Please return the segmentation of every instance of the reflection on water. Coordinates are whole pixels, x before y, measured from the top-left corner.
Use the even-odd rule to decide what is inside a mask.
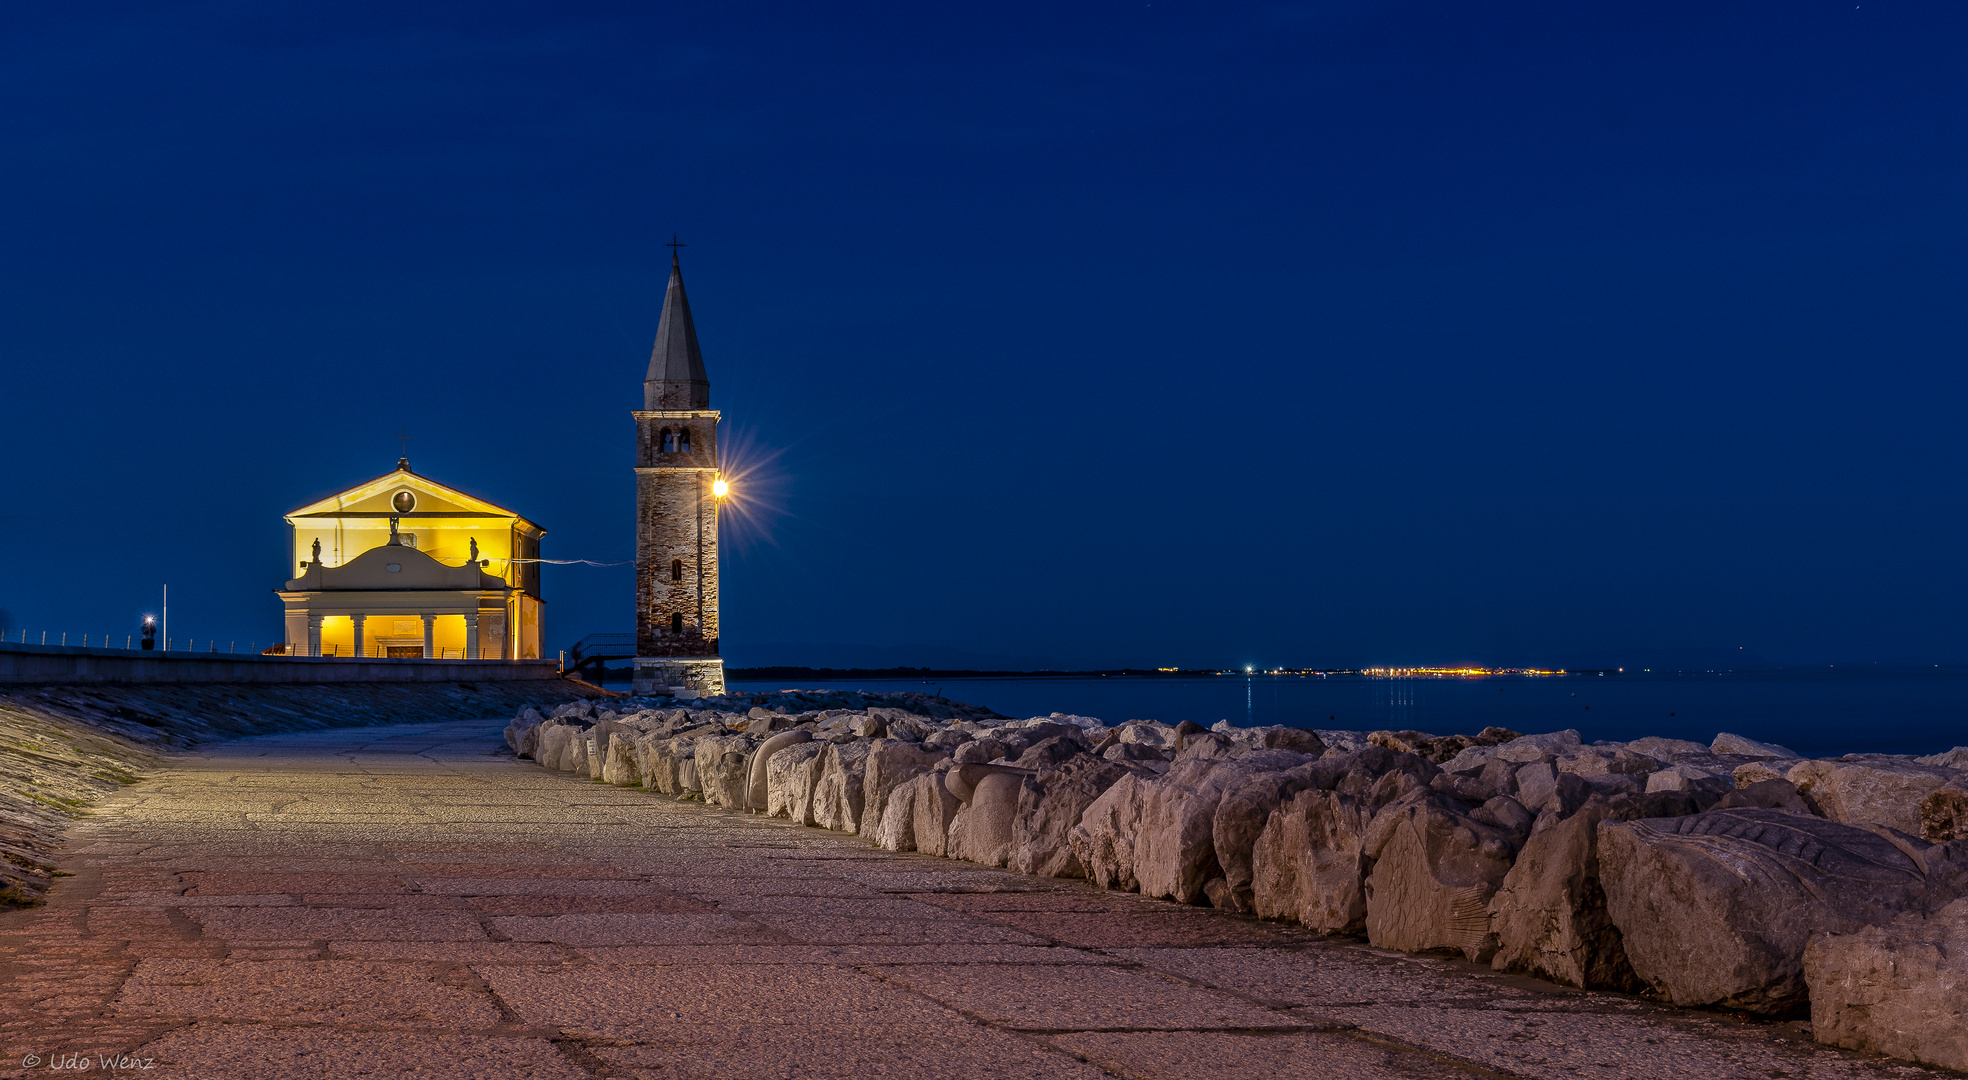
[[[1399,730],[1413,728],[1419,689],[1418,680],[1405,678],[1374,680],[1376,704],[1381,710],[1384,728]]]
[[[1792,672],[1548,677],[1400,678],[1240,675],[1191,679],[1095,678],[859,681],[841,685],[867,689],[936,692],[1021,717],[1060,712],[1094,716],[1112,723],[1138,718],[1211,724],[1226,718],[1245,725],[1283,724],[1301,727],[1475,732],[1491,724],[1529,733],[1575,727],[1588,740],[1660,735],[1708,742],[1720,730],[1781,743],[1807,755],[1856,752],[1929,753],[1968,743],[1968,671],[1865,673]],[[773,690],[785,684],[733,681],[732,689]]]

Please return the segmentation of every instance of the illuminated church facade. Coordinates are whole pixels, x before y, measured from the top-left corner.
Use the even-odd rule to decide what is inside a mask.
[[[414,473],[402,458],[395,471],[288,513],[290,565],[298,572],[276,591],[283,604],[288,652],[303,655],[377,658],[536,659],[542,656],[543,607],[537,559],[544,530],[521,515]]]
[[[719,578],[718,529],[720,502],[726,490],[720,469],[719,440],[720,413],[710,407],[709,384],[677,260],[675,256],[644,385],[644,409],[635,411],[637,508],[635,692],[698,696],[725,692],[724,668],[719,655]]]

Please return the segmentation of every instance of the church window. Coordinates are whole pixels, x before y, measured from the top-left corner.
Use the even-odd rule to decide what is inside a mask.
[[[673,453],[677,451],[677,442],[676,435],[669,428],[662,428],[660,434],[660,453]]]
[[[673,613],[671,617],[671,633],[679,635],[683,633],[684,622],[682,613]]]
[[[691,441],[689,429],[685,428],[680,430],[678,437],[678,452],[687,454],[691,452]]]
[[[683,565],[680,559],[673,559],[671,566],[671,581],[683,581]]]

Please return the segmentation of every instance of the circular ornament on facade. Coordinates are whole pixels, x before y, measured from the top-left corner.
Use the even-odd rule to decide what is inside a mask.
[[[412,492],[406,490],[397,492],[392,499],[391,504],[398,513],[409,513],[413,511],[416,505],[416,498]]]

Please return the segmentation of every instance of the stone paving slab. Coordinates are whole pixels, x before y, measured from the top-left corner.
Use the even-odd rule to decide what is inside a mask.
[[[113,797],[72,829],[65,870],[46,905],[0,916],[0,1076],[43,1076],[81,1055],[150,1061],[146,1075],[200,1077],[1116,1077],[1127,1078],[1716,1077],[1877,1078],[1940,1073],[1814,1045],[1797,1027],[1664,1009],[1632,997],[1574,992],[1446,958],[1397,955],[1235,917],[929,857],[883,853],[860,840],[545,771],[500,753],[500,720],[272,735],[205,747]]]

